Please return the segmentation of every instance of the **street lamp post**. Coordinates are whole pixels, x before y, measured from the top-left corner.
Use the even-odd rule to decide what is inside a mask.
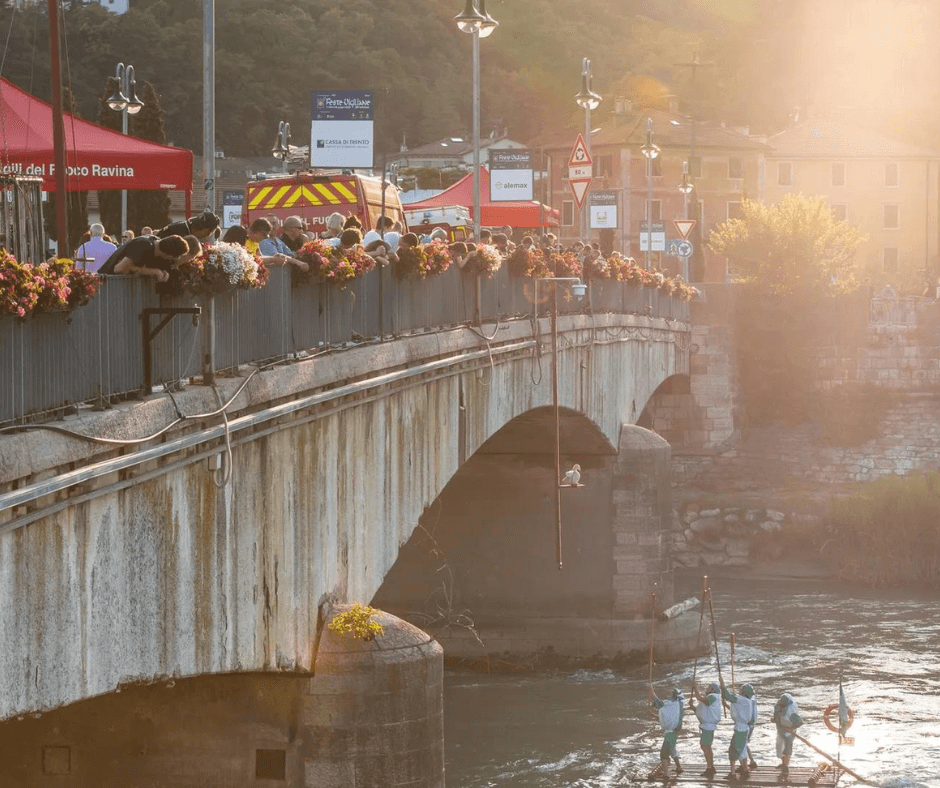
[[[683,174],[678,188],[683,195],[684,205],[684,218],[689,219],[689,198],[694,186],[690,177],[689,168],[689,161],[683,163]],[[682,256],[682,274],[685,281],[689,282],[689,256]]]
[[[585,110],[585,126],[584,139],[588,158],[591,158],[591,111],[599,106],[602,97],[593,91],[592,86],[591,63],[589,59],[585,57],[582,62],[582,84],[580,92],[575,96],[575,102]],[[588,206],[586,198],[582,207],[581,225],[583,240],[590,242],[590,229],[588,225]]]
[[[485,0],[466,0],[465,10],[454,17],[459,29],[472,35],[472,91],[473,113],[472,143],[473,147],[473,222],[474,242],[479,243],[481,220],[480,175],[480,53],[479,46],[480,38],[488,37],[495,29],[498,24],[485,10]],[[475,322],[480,323],[481,282],[477,276],[475,295]]]
[[[560,453],[560,424],[558,382],[558,365],[557,361],[558,351],[557,320],[557,284],[564,282],[571,283],[571,293],[579,299],[586,293],[586,287],[579,277],[545,277],[535,279],[534,294],[535,309],[538,309],[538,288],[540,282],[553,282],[552,304],[550,313],[552,342],[552,381],[555,451],[555,520],[556,542],[556,558],[559,570],[563,569],[562,543],[561,494],[562,487],[569,486],[562,484]]]
[[[647,121],[646,142],[641,148],[641,152],[647,161],[647,172],[648,190],[646,210],[647,230],[646,268],[648,271],[651,267],[652,209],[653,195],[652,166],[653,160],[660,154],[660,148],[653,141],[652,121],[649,117]]]
[[[133,65],[117,64],[116,71],[117,85],[113,94],[106,101],[109,108],[122,113],[122,133],[128,135],[128,115],[137,114],[144,105],[136,95],[136,84]],[[120,235],[127,229],[127,190],[123,189],[121,193],[121,220]]]
[[[275,143],[271,153],[274,157],[282,160],[283,164],[282,168],[285,173],[289,171],[289,166],[290,126],[287,122],[281,121],[278,126],[278,130]]]

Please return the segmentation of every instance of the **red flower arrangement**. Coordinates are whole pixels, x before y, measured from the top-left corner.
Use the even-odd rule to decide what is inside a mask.
[[[502,266],[502,257],[495,246],[486,244],[478,244],[473,252],[468,255],[462,270],[472,275],[481,275],[491,279]]]
[[[582,274],[582,266],[577,256],[571,252],[564,252],[551,254],[551,265],[554,270],[554,275],[558,277],[580,277]]]
[[[423,246],[427,259],[425,275],[437,275],[446,271],[452,263],[452,257],[448,245],[442,240],[436,239]]]
[[[521,277],[535,277],[540,278],[550,276],[551,273],[542,250],[534,247],[526,248],[522,246],[517,246],[508,259],[508,268],[510,276]]]

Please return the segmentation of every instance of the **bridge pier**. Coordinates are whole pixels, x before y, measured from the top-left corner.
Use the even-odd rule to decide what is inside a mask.
[[[205,676],[121,687],[119,691],[40,714],[31,714],[0,723],[0,784],[25,788],[67,785],[71,788],[125,788],[130,785],[166,788],[242,788],[246,786],[284,786],[288,788],[443,788],[442,648],[417,628],[387,614],[378,614],[384,633],[369,643],[335,635],[323,627],[313,673],[281,672]]]

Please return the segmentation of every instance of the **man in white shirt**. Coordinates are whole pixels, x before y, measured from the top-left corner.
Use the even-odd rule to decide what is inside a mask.
[[[376,223],[377,230],[372,230],[365,234],[362,240],[363,245],[366,246],[376,240],[382,240],[387,244],[392,252],[397,252],[401,236],[400,232],[396,231],[394,222],[388,216],[380,216]],[[384,234],[381,232],[384,228]]]
[[[103,239],[105,230],[102,224],[95,223],[90,226],[91,238],[77,249],[75,253],[75,259],[80,262],[81,257],[86,259],[85,267],[87,271],[96,273],[99,269],[116,249],[115,245]]]

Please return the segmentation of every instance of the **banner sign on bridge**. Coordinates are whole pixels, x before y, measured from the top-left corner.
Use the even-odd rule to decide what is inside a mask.
[[[590,192],[588,200],[589,208],[589,225],[591,229],[615,229],[619,226],[618,215],[618,190],[598,190]]]
[[[311,96],[311,125],[310,164],[315,167],[336,168],[373,168],[373,120],[374,98],[372,91],[312,91]]]
[[[533,184],[532,151],[519,149],[495,150],[489,149],[490,190],[490,202],[527,201],[533,200]]]

